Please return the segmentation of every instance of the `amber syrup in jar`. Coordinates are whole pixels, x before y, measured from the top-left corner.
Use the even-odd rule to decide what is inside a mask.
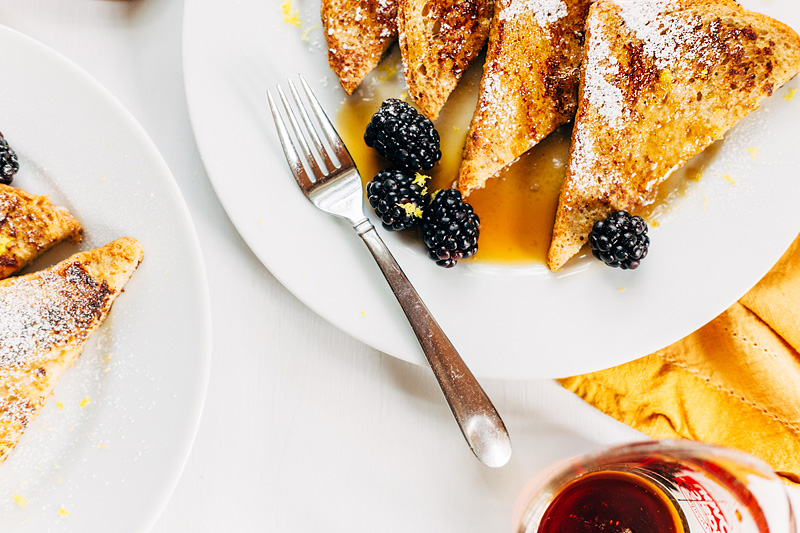
[[[557,491],[544,511],[535,532],[543,533],[770,533],[766,517],[756,498],[742,479],[714,462],[702,460],[690,461],[653,459],[624,462],[624,470],[599,470],[585,474],[571,481]]]
[[[622,472],[608,471],[588,474],[573,481],[556,496],[545,512],[538,528],[538,533],[589,533],[596,532],[619,533],[681,533],[685,531],[680,516],[668,498],[657,486],[641,477]]]

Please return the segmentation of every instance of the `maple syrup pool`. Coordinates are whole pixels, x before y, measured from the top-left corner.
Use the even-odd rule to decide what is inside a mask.
[[[481,219],[478,253],[467,261],[513,264],[544,263],[551,239],[560,188],[565,176],[569,153],[572,128],[571,122],[558,129],[487,182],[484,188],[472,192],[467,200]],[[365,144],[363,137],[367,124],[386,98],[399,98],[409,101],[405,91],[399,53],[395,47],[391,53],[352,96],[346,98],[339,108],[335,119],[336,127],[358,167],[365,185],[379,171],[390,164]],[[478,98],[482,61],[478,59],[466,72],[434,124],[441,137],[442,158],[428,174],[433,178],[428,185],[431,191],[452,186],[456,179],[469,126]],[[674,209],[677,199],[685,196],[692,184],[697,182],[720,146],[716,143],[660,185],[656,203],[633,212],[644,217],[651,226],[658,225],[658,220]]]
[[[485,187],[470,194],[468,201],[482,220],[478,254],[474,257],[483,262],[522,263],[536,262],[543,263],[549,246],[560,187],[564,177],[569,150],[570,127],[565,126],[556,131],[496,176],[488,180]],[[457,90],[435,123],[441,138],[442,160],[428,173],[432,178],[428,185],[431,191],[451,187],[456,180],[464,143],[476,100],[462,97]],[[372,115],[378,110],[384,98],[366,98],[350,97],[341,105],[336,118],[336,126],[360,171],[365,184],[379,171],[388,166],[388,162],[364,143],[363,135]]]

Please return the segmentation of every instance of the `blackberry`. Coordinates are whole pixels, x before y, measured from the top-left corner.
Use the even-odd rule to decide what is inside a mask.
[[[414,174],[393,169],[378,172],[366,186],[368,201],[382,221],[382,225],[387,229],[393,231],[408,229],[418,224],[422,217],[422,210],[428,202],[429,197],[427,188],[425,184],[428,177],[418,173]]]
[[[589,237],[589,241],[593,255],[609,266],[625,269],[635,269],[639,267],[640,261],[646,257],[650,240],[647,234],[647,225],[640,216],[631,216],[627,211],[617,211],[605,219],[595,222]]]
[[[12,181],[14,176],[19,169],[19,162],[18,157],[0,132],[0,183],[5,184],[10,184]]]
[[[431,169],[441,157],[439,134],[430,120],[416,111],[411,105],[398,99],[391,98],[384,101],[367,126],[364,137],[365,143],[394,164],[399,169],[412,172]]]
[[[434,260],[440,266],[447,268],[454,266],[458,260],[472,256],[477,252],[478,244],[480,221],[470,204],[463,201],[461,193],[455,189],[438,190],[423,215],[422,228],[424,241],[430,258]]]

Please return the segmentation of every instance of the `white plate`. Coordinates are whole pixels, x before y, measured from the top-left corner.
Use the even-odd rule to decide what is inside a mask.
[[[40,415],[30,426],[0,471],[0,531],[145,531],[153,525],[175,487],[194,438],[205,394],[210,358],[210,316],[206,283],[197,238],[184,202],[170,172],[149,138],[128,112],[85,73],[59,55],[19,33],[0,26],[0,70],[6,74],[0,88],[0,129],[20,157],[22,167],[12,184],[38,194],[48,194],[55,203],[66,206],[84,225],[85,237],[81,245],[61,244],[36,262],[27,271],[43,268],[77,251],[95,247],[122,236],[136,237],[143,245],[146,256],[98,331],[93,335],[75,367],[66,372]]]
[[[755,284],[780,257],[800,231],[800,212],[795,205],[800,193],[800,149],[800,99],[786,100],[787,90],[800,87],[796,78],[727,135],[699,181],[652,233],[651,253],[639,271],[621,272],[587,259],[575,261],[556,276],[540,265],[506,268],[471,262],[446,271],[433,265],[419,248],[396,235],[381,232],[393,253],[474,373],[483,377],[516,378],[564,376],[611,366],[646,355],[677,340],[711,320]],[[319,24],[319,1],[295,0],[302,27],[285,24],[279,2],[195,0],[184,5],[184,69],[188,104],[200,152],[219,198],[244,239],[263,263],[295,295],[331,323],[377,349],[414,363],[423,363],[422,355],[401,311],[362,243],[345,223],[316,210],[297,189],[284,160],[266,104],[265,91],[299,72],[308,80],[332,116],[345,96],[327,65],[324,41]],[[795,0],[750,0],[742,3],[800,29],[800,9]]]

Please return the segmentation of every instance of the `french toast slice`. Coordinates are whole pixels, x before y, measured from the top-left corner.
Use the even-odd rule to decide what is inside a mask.
[[[409,95],[426,117],[434,121],[469,64],[479,55],[488,39],[493,11],[493,0],[398,0],[397,23],[400,48]]]
[[[328,59],[330,67],[339,78],[342,86],[348,94],[352,94],[364,78],[379,62],[388,48],[396,38],[397,30],[396,22],[397,10],[397,0],[321,0],[321,18],[328,49]]]
[[[591,0],[559,0],[553,3],[531,2],[527,0],[496,0],[478,103],[467,136],[456,187],[466,196],[474,189],[483,187],[486,181],[515,160],[557,128],[573,119],[577,105],[578,80],[583,44],[583,31]]]
[[[64,240],[80,242],[82,235],[81,225],[65,208],[53,205],[46,196],[36,196],[24,190],[0,184],[0,280],[7,277],[18,271],[55,244]]]
[[[4,461],[21,437],[25,429],[41,410],[63,372],[75,363],[90,336],[104,320],[113,302],[142,260],[143,252],[139,242],[131,238],[122,238],[96,249],[78,253],[47,269],[0,281],[0,464]]]
[[[549,269],[556,271],[585,244],[594,222],[617,210],[629,210],[654,202],[658,186],[669,174],[724,135],[726,131],[753,110],[766,98],[800,71],[800,38],[791,28],[766,16],[748,11],[731,0],[599,0],[591,6],[587,23],[578,110],[565,180],[561,190],[547,262]]]

